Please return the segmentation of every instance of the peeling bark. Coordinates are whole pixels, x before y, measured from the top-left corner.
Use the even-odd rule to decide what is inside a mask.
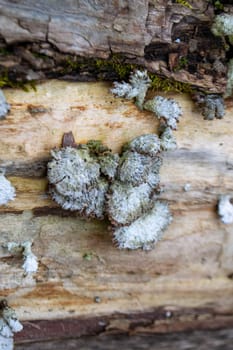
[[[213,35],[210,29],[214,16],[214,9],[212,3],[207,0],[190,0],[191,8],[186,7],[169,0],[101,1],[81,1],[77,3],[68,0],[52,2],[48,5],[46,0],[41,0],[34,3],[28,0],[18,2],[6,0],[0,0],[0,19],[2,24],[0,29],[1,43],[5,55],[1,55],[0,66],[3,75],[6,68],[10,78],[16,81],[40,79],[47,77],[56,77],[66,75],[66,62],[74,59],[73,70],[69,67],[75,80],[79,80],[104,78],[112,80],[118,77],[103,66],[101,69],[85,64],[85,60],[92,58],[110,59],[115,55],[120,55],[119,64],[129,63],[138,64],[159,75],[187,83],[209,92],[216,93],[223,93],[226,85],[226,63],[227,59],[223,40]],[[231,8],[225,1],[226,10],[231,12]]]

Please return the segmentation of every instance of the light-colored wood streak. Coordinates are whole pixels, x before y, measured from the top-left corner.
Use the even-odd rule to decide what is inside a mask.
[[[33,250],[39,259],[39,271],[33,276],[23,276],[21,257],[16,257],[0,247],[0,296],[5,297],[15,307],[21,320],[49,319],[128,312],[144,311],[163,306],[170,308],[207,307],[232,314],[233,306],[233,286],[232,282],[233,264],[233,226],[221,224],[216,212],[216,206],[219,195],[223,193],[233,193],[232,113],[233,107],[228,106],[224,120],[205,121],[187,95],[168,95],[179,100],[184,112],[175,135],[179,148],[173,152],[164,153],[161,173],[162,199],[168,201],[173,215],[173,221],[166,231],[163,238],[151,252],[118,250],[113,244],[108,222],[86,221],[74,214],[60,210],[47,194],[47,181],[41,172],[31,171],[37,161],[45,167],[52,148],[60,146],[63,133],[72,130],[77,142],[85,142],[90,139],[100,139],[116,152],[120,150],[122,144],[141,134],[157,132],[158,122],[151,113],[139,111],[131,102],[113,97],[109,91],[110,85],[103,83],[71,83],[59,81],[49,81],[38,86],[37,91],[25,92],[17,90],[4,90],[12,109],[9,115],[0,125],[0,166],[6,168],[8,177],[16,188],[17,198],[0,209],[0,224],[1,242],[33,240]],[[185,184],[190,184],[190,191],[184,191]],[[95,303],[95,296],[100,297],[101,303]]]

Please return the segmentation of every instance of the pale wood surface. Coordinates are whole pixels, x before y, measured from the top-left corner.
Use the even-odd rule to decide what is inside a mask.
[[[217,197],[223,193],[233,193],[232,113],[233,107],[229,101],[226,115],[223,120],[205,121],[187,95],[170,95],[178,99],[184,111],[176,135],[179,150],[164,154],[164,162],[161,172],[161,185],[165,188],[160,198],[168,200],[174,219],[156,248],[151,251],[121,251],[113,246],[108,228],[109,222],[87,221],[60,210],[47,194],[47,182],[44,173],[51,148],[60,146],[63,133],[72,130],[77,142],[85,142],[89,139],[100,139],[115,151],[119,151],[122,144],[136,136],[157,131],[157,120],[148,112],[139,112],[132,102],[114,98],[109,92],[109,85],[104,83],[70,83],[58,81],[50,81],[38,86],[36,92],[32,91],[28,93],[18,90],[5,90],[5,95],[12,106],[10,114],[0,125],[0,159],[17,191],[17,199],[0,209],[0,223],[1,243],[31,239],[34,243],[33,250],[39,259],[39,271],[33,276],[23,276],[22,261],[0,248],[0,296],[5,297],[16,310],[21,320],[50,319],[96,315],[109,315],[119,312],[127,313],[148,311],[158,307],[174,311],[185,308],[210,308],[215,313],[222,313],[232,320],[233,308],[233,225],[222,225],[216,213]],[[29,105],[46,107],[44,113],[29,113]],[[90,262],[82,257],[86,253],[92,253]],[[190,191],[184,192],[185,183],[191,183]],[[214,317],[207,313],[207,324]],[[187,320],[179,316],[184,328]],[[100,303],[95,302],[95,296],[101,297]]]

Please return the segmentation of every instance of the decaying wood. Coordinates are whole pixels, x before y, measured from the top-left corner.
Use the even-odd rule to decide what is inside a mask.
[[[215,350],[232,350],[233,333],[232,330],[221,330],[213,332],[207,332],[197,331],[190,333],[180,333],[161,335],[145,335],[140,336],[112,335],[96,337],[84,337],[80,339],[58,340],[46,342],[46,345],[43,343],[33,343],[16,345],[16,350],[40,350],[46,346],[47,350],[64,350],[62,349],[71,350],[75,349],[84,350],[114,350],[119,348],[123,348],[129,350],[139,350],[143,349],[160,350],[160,349],[167,350],[184,350],[188,349],[195,350],[195,349],[206,350],[210,349]]]
[[[35,2],[29,0],[19,1],[0,0],[0,27],[1,47],[4,51],[0,58],[0,73],[4,74],[7,70],[11,79],[26,79],[30,80],[67,74],[63,63],[73,61],[67,54],[89,58],[107,58],[120,54],[124,62],[142,65],[151,71],[170,78],[193,85],[209,92],[224,93],[226,80],[226,60],[225,44],[222,39],[213,35],[210,30],[215,14],[213,2],[208,0],[188,0],[189,6],[182,6],[175,1],[167,0],[161,0],[99,1],[87,0],[75,2],[69,0],[52,2],[48,5],[47,0],[39,0]],[[96,72],[82,61],[77,64],[73,63],[75,68],[74,79],[82,79],[99,78],[100,71]],[[109,79],[115,78],[107,69],[103,69],[101,77]],[[224,1],[224,8],[226,12],[232,11],[232,1]]]
[[[39,259],[39,269],[36,274],[24,276],[21,257],[14,256],[0,247],[0,297],[6,297],[10,305],[15,308],[20,320],[24,322],[25,332],[16,336],[27,341],[33,333],[38,340],[49,339],[40,330],[50,326],[41,326],[42,320],[65,323],[56,330],[65,337],[65,329],[70,334],[69,320],[78,325],[75,334],[83,335],[115,330],[138,333],[145,332],[160,332],[229,327],[233,325],[233,286],[232,282],[233,268],[233,226],[221,223],[216,212],[216,206],[219,195],[225,193],[233,194],[232,116],[233,105],[229,102],[224,120],[205,121],[187,95],[168,95],[176,98],[183,107],[183,116],[175,134],[179,149],[164,154],[161,175],[161,184],[164,189],[160,198],[168,201],[173,215],[173,221],[153,251],[121,251],[113,246],[108,222],[86,221],[75,214],[60,209],[47,195],[46,165],[52,148],[61,146],[63,132],[72,131],[77,142],[85,142],[90,139],[100,139],[115,152],[120,150],[122,144],[141,134],[157,132],[158,122],[151,113],[139,111],[132,102],[115,98],[109,92],[110,85],[102,83],[70,83],[58,81],[50,81],[37,86],[37,91],[5,90],[5,94],[12,107],[10,113],[0,126],[0,165],[6,169],[6,175],[16,188],[17,198],[0,209],[0,224],[1,242],[33,240],[33,251]],[[188,182],[191,186],[189,191],[184,191],[184,187]],[[94,326],[91,322],[96,317]]]

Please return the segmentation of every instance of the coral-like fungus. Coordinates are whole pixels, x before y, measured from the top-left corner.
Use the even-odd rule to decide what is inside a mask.
[[[227,195],[222,195],[219,200],[218,205],[218,213],[222,222],[225,224],[229,224],[233,223],[233,205],[231,201],[232,197],[233,196]]]
[[[15,196],[15,189],[11,184],[9,180],[8,181],[4,175],[4,171],[0,170],[0,205],[3,205],[8,203],[9,201],[14,200]]]
[[[220,95],[216,94],[212,94],[196,93],[193,97],[193,98],[199,107],[201,108],[202,114],[206,120],[212,120],[215,118],[221,119],[224,117],[225,111],[223,97]]]
[[[25,272],[25,274],[35,273],[37,271],[38,267],[38,262],[37,258],[31,250],[32,244],[30,241],[26,241],[22,243],[10,242],[9,242],[3,246],[8,249],[9,252],[18,253],[18,252],[22,252],[24,262],[22,266]]]
[[[87,217],[95,217],[100,219],[107,216],[112,224],[114,235],[114,240],[120,248],[127,248],[131,249],[144,248],[151,246],[153,242],[156,243],[165,228],[171,220],[171,216],[166,205],[156,204],[157,196],[159,189],[159,172],[162,161],[159,155],[160,149],[160,140],[155,134],[141,135],[125,145],[121,156],[113,153],[99,141],[90,141],[86,144],[75,145],[71,139],[72,148],[68,145],[58,150],[51,151],[53,159],[48,163],[48,177],[50,184],[50,192],[54,200],[65,209],[74,210]],[[133,246],[132,234],[137,237],[137,229],[139,229],[139,238]],[[118,230],[124,230],[124,245],[121,241],[122,235],[117,234]],[[141,231],[143,224],[145,229],[145,242]],[[131,235],[127,244],[127,231]],[[156,229],[151,233],[151,227]]]
[[[1,300],[0,303],[0,349],[3,350],[13,350],[14,346],[14,341],[13,339],[14,333],[20,332],[23,328],[22,324],[21,324],[17,318],[15,311],[9,306],[8,305],[6,300]]]
[[[110,90],[114,94],[120,97],[123,97],[127,99],[131,99],[135,98],[136,102],[136,105],[141,109],[143,109],[143,105],[144,101],[147,91],[150,86],[151,82],[150,78],[148,76],[147,71],[143,71],[137,70],[135,72],[131,74],[129,81],[129,83],[124,82],[120,83],[118,82],[114,82],[114,88]]]
[[[154,112],[156,116],[160,119],[164,119],[167,125],[168,126],[172,129],[176,129],[177,127],[177,123],[179,119],[182,114],[181,108],[177,102],[174,99],[170,98],[165,98],[161,96],[157,96],[152,99],[147,101],[144,105],[144,109]]]
[[[8,113],[10,109],[10,105],[7,102],[2,90],[0,90],[0,120],[5,118],[6,114]]]

